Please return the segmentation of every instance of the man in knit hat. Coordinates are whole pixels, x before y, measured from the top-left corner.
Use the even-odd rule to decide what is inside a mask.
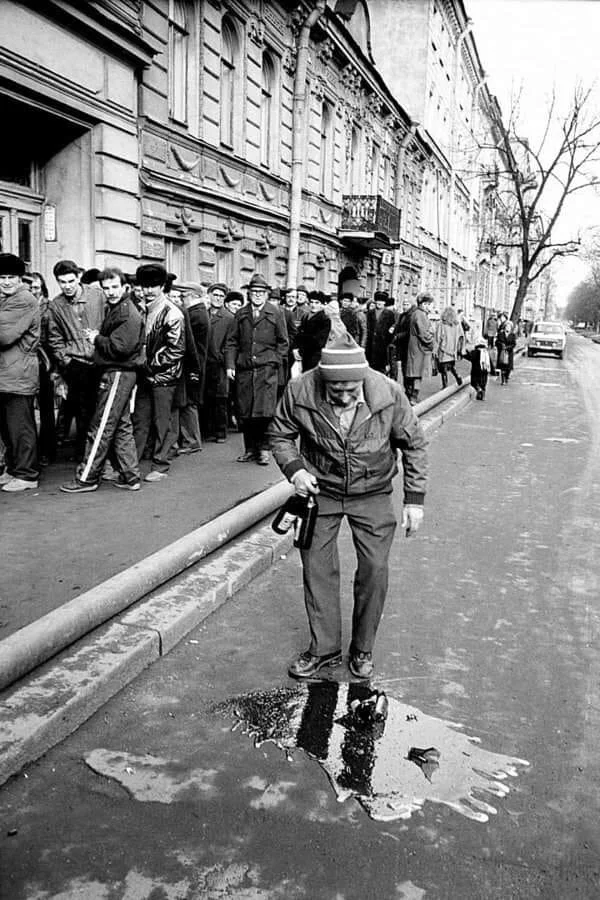
[[[400,386],[367,366],[364,350],[347,334],[334,333],[323,350],[318,366],[288,383],[268,432],[274,458],[301,498],[318,494],[318,511],[311,547],[301,551],[304,575],[304,592],[311,637],[310,647],[289,666],[289,674],[297,678],[310,678],[323,667],[341,663],[340,571],[337,538],[343,517],[348,518],[358,561],[354,582],[354,606],[349,661],[350,672],[358,678],[369,678],[373,672],[372,651],[387,592],[389,555],[397,523],[392,503],[392,480],[397,473],[397,449],[402,453],[404,496],[402,526],[408,535],[417,530],[422,522],[427,470],[426,439],[417,418]]]

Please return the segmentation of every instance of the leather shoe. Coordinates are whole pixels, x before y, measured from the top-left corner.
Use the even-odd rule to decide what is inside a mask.
[[[255,451],[245,451],[244,453],[237,457],[237,462],[243,462],[241,463],[249,462],[255,460]]]
[[[372,660],[372,652],[352,651],[350,653],[348,665],[351,672],[355,677],[363,679],[370,678],[373,673],[374,668]]]
[[[288,668],[288,672],[290,676],[299,679],[311,677],[323,667],[339,665],[343,659],[340,651],[320,656],[311,654],[308,650],[299,656]]]
[[[268,452],[264,450],[259,451],[256,462],[260,465],[269,465],[270,461]]]

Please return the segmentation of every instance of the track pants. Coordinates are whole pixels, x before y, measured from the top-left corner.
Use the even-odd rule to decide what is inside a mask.
[[[95,483],[99,481],[105,460],[110,453],[111,461],[124,480],[130,483],[140,481],[139,464],[133,434],[130,411],[130,398],[136,382],[136,373],[131,371],[109,371],[102,374],[98,388],[97,403],[88,432],[83,461],[78,469],[78,480],[88,483]]]

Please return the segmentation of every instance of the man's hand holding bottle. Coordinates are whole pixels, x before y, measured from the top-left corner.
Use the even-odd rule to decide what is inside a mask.
[[[306,497],[310,495],[315,495],[319,493],[319,488],[317,478],[305,469],[300,469],[292,476],[291,481],[295,489],[296,494],[302,497]]]

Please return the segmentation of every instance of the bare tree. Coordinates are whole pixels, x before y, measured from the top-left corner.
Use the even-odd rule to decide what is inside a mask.
[[[600,228],[595,228],[589,230],[584,241],[582,251],[580,255],[582,259],[588,265],[590,272],[590,277],[586,280],[593,283],[600,292]]]
[[[591,91],[578,86],[574,90],[568,113],[563,117],[557,117],[555,94],[550,101],[541,138],[535,148],[520,131],[518,98],[514,99],[507,124],[503,120],[499,104],[495,100],[491,109],[495,145],[505,169],[504,178],[507,188],[505,227],[508,242],[498,241],[497,246],[519,248],[521,268],[511,319],[517,322],[530,285],[559,258],[577,253],[580,247],[579,235],[568,241],[555,241],[553,236],[568,199],[577,192],[591,188],[600,182],[593,169],[600,161],[600,117],[591,111]]]
[[[583,323],[597,331],[600,320],[600,289],[591,277],[581,282],[574,288],[569,296],[564,315],[566,319],[569,319],[576,323]]]

